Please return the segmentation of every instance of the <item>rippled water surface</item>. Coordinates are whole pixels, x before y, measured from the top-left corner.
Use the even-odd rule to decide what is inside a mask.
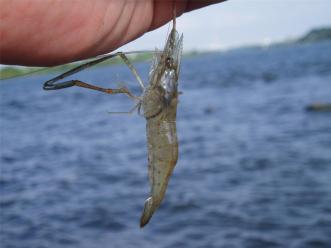
[[[133,104],[123,96],[112,96],[77,88],[47,93],[41,89],[42,82],[55,75],[33,76],[0,82],[1,180],[1,221],[0,240],[3,247],[253,247],[331,247],[331,112],[305,112],[305,106],[313,102],[331,102],[331,43],[308,44],[262,49],[248,49],[184,58],[180,81],[181,94],[178,112],[178,133],[180,145],[180,157],[162,206],[144,229],[139,229],[139,220],[149,189],[147,174],[147,155],[145,131],[145,120],[137,115],[108,115],[107,111],[128,110]],[[81,79],[110,87],[119,86],[113,81],[125,81],[136,93],[139,88],[125,66],[95,68],[81,73]],[[136,66],[142,74],[147,75],[149,64],[141,63]]]

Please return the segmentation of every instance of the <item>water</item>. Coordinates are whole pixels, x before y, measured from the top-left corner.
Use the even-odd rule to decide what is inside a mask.
[[[53,92],[41,91],[42,82],[55,75],[33,76],[0,82],[1,100],[1,228],[0,235],[2,247],[239,247],[331,247],[331,113],[305,112],[304,107],[311,102],[331,102],[331,43],[319,43],[264,49],[246,49],[225,53],[201,55],[183,60],[180,84],[182,92],[178,112],[178,133],[180,145],[180,157],[162,206],[144,229],[139,229],[139,220],[149,189],[147,174],[147,155],[144,119],[136,115],[128,116],[108,115],[107,111],[128,110],[133,104],[124,96],[112,96],[77,88]],[[110,86],[111,81],[125,80],[136,92],[139,88],[133,78],[124,66],[98,68],[82,72],[81,78],[89,82],[104,82],[103,86]],[[136,68],[143,74],[147,75],[148,65],[140,62]]]

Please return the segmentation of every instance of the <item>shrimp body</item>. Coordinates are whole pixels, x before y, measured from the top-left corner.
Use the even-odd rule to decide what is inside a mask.
[[[148,223],[156,209],[159,207],[165,195],[169,179],[177,162],[178,156],[178,145],[176,127],[176,118],[178,98],[178,79],[180,64],[183,36],[179,37],[174,25],[168,39],[164,50],[162,54],[156,53],[152,65],[150,75],[150,83],[143,96],[142,102],[143,112],[147,122],[146,126],[148,147],[148,171],[151,187],[150,197],[146,200],[142,216],[141,215],[140,226],[142,227]]]
[[[102,92],[109,94],[125,94],[138,102],[132,110],[128,112],[116,112],[119,113],[132,113],[138,106],[138,113],[143,107],[143,114],[147,121],[148,161],[148,171],[151,187],[150,197],[146,200],[143,212],[140,221],[141,228],[148,223],[156,209],[159,207],[165,195],[169,179],[177,162],[178,156],[178,145],[176,127],[176,117],[178,98],[178,79],[180,67],[183,40],[183,36],[179,36],[176,30],[176,10],[174,5],[173,27],[170,33],[163,51],[155,53],[149,76],[149,86],[145,88],[141,78],[125,54],[136,53],[132,52],[123,53],[119,52],[112,54],[106,55],[76,67],[53,78],[45,82],[43,88],[46,90],[56,90],[76,86]],[[143,95],[139,97],[135,96],[125,87],[114,89],[104,88],[78,80],[71,80],[61,81],[65,78],[115,56],[119,56],[129,68],[138,81],[143,91]]]

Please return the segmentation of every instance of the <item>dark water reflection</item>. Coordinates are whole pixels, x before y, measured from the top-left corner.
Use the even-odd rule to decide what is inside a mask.
[[[266,49],[251,49],[218,54],[211,54],[184,59],[180,83],[183,94],[180,98],[178,118],[178,132],[180,143],[180,159],[170,183],[166,199],[146,229],[139,229],[138,222],[148,190],[145,121],[139,116],[110,116],[106,111],[121,111],[131,107],[131,103],[123,96],[111,97],[82,89],[71,89],[55,92],[41,91],[41,83],[52,76],[33,76],[23,79],[9,80],[0,84],[1,100],[1,200],[1,242],[4,247],[331,247],[331,113],[305,113],[304,107],[311,102],[331,102],[331,43],[310,44]],[[125,67],[115,66],[110,68],[98,68],[81,73],[81,77],[90,82],[102,82],[109,86],[111,81],[118,81],[117,74],[135,90],[139,89]],[[148,65],[143,63],[137,65],[139,71],[147,75]]]

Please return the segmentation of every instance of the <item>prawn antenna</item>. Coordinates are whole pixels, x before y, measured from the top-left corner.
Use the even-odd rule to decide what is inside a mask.
[[[176,0],[174,0],[173,5],[173,27],[175,30],[176,26]]]

